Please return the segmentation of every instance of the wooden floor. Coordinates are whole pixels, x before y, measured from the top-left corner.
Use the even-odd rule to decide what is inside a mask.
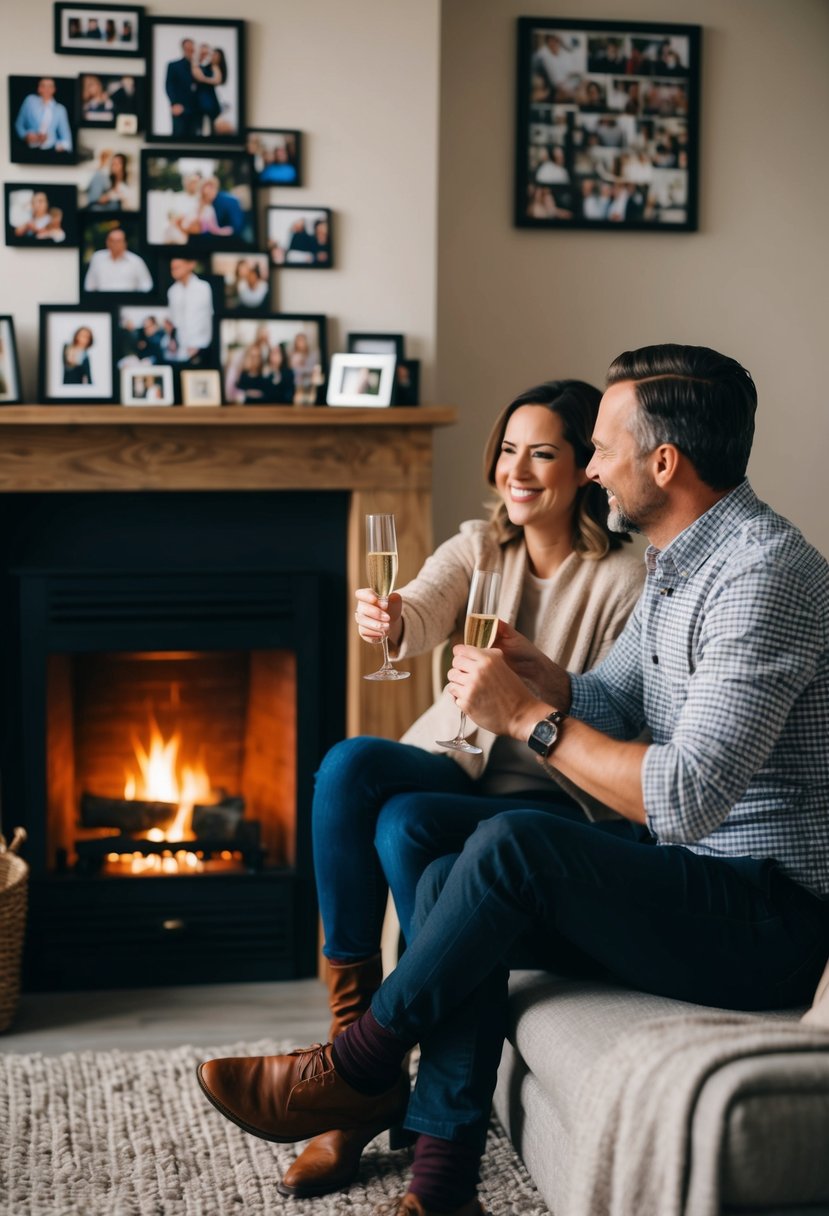
[[[23,994],[13,1027],[0,1037],[0,1052],[58,1054],[66,1051],[161,1048],[190,1044],[213,1047],[266,1038],[287,1039],[299,1046],[326,1039],[329,1016],[324,985],[316,979],[274,983],[240,984],[53,994]]]

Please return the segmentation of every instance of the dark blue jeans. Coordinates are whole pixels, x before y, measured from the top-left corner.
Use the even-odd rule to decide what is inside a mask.
[[[560,972],[604,975],[638,989],[713,1006],[754,1010],[805,1004],[811,997],[829,951],[827,904],[784,876],[773,862],[705,857],[680,846],[656,846],[646,830],[630,823],[589,824],[562,816],[522,809],[503,812],[479,824],[459,855],[432,862],[419,884],[413,938],[398,965],[374,997],[371,1008],[378,1022],[407,1042],[421,1044],[421,1063],[406,1122],[410,1129],[482,1148],[506,1025],[507,978],[510,965],[533,966]]]
[[[378,952],[389,887],[392,893],[403,934],[409,940],[417,884],[427,866],[441,855],[458,853],[479,822],[515,805],[515,797],[484,798],[475,795],[476,783],[447,755],[433,755],[413,746],[373,737],[360,737],[339,742],[328,752],[317,772],[312,811],[313,852],[319,902],[325,937],[324,955],[342,961],[357,961]],[[520,804],[583,817],[551,783],[550,799],[522,797]]]

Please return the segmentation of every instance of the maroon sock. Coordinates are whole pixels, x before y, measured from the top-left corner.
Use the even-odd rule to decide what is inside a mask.
[[[359,1092],[369,1094],[377,1094],[389,1089],[396,1083],[404,1057],[413,1044],[405,1042],[378,1023],[370,1009],[338,1035],[332,1045],[332,1054],[335,1067],[346,1082]]]
[[[461,1207],[474,1197],[479,1179],[479,1171],[481,1155],[479,1148],[422,1134],[416,1140],[412,1177],[408,1189],[417,1196],[426,1208],[437,1213],[450,1213]]]

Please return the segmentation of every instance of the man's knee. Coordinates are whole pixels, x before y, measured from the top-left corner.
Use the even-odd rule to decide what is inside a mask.
[[[419,931],[435,904],[459,855],[451,854],[438,858],[427,866],[417,884],[412,927],[415,935]]]

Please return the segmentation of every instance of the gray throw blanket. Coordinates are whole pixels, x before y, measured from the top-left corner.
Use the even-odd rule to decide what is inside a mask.
[[[719,1157],[728,1111],[727,1095],[717,1118],[706,1122],[700,1144],[695,1133],[693,1189],[688,1194],[689,1131],[698,1097],[708,1076],[732,1060],[769,1053],[829,1051],[829,1028],[756,1016],[713,1012],[654,1019],[624,1036],[592,1066],[579,1096],[573,1142],[575,1146],[566,1216],[715,1216],[720,1212]]]

